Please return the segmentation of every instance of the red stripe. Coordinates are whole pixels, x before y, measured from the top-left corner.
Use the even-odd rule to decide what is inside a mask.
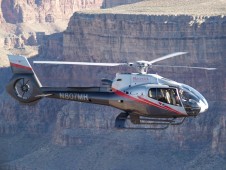
[[[139,96],[138,97],[139,99],[136,98],[126,94],[126,93],[123,92],[116,89],[112,88],[113,92],[114,92],[118,95],[129,99],[132,100],[134,100],[141,103],[147,104],[152,106],[157,107],[161,109],[167,110],[173,112],[177,114],[183,115],[187,115],[186,114],[179,112],[178,111],[171,108],[167,106],[162,106],[152,102],[143,98]]]
[[[167,109],[165,106],[161,105],[159,105],[148,100],[139,96],[138,95],[139,100],[140,98],[141,100],[146,102],[147,104],[156,106],[157,107],[161,109],[168,110],[173,111],[169,109],[172,109],[168,107]],[[172,112],[176,112],[178,111],[174,111]]]
[[[12,67],[15,67],[28,70],[32,71],[32,68],[30,67],[25,66],[13,63],[10,63]]]
[[[140,99],[145,101],[146,103],[147,101],[147,104],[153,105],[162,109],[170,111],[175,113],[180,114],[186,115],[186,114],[179,112],[178,111],[173,109],[168,106],[163,105],[165,106],[158,105],[150,101],[138,96],[139,99],[140,97]]]

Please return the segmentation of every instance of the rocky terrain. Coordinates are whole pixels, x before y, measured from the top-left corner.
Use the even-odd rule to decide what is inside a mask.
[[[107,8],[119,5],[137,2],[142,0],[117,0],[113,1],[105,0],[46,0],[0,0],[0,22],[1,26],[0,31],[0,36],[1,40],[0,43],[1,47],[0,49],[2,54],[0,57],[1,61],[0,66],[9,66],[6,58],[6,54],[10,52],[15,54],[19,53],[28,56],[33,56],[37,53],[37,48],[32,47],[39,45],[43,39],[44,35],[48,35],[65,30],[70,18],[75,11],[81,10]]]
[[[225,61],[226,31],[225,2],[220,0],[216,1],[185,1],[178,3],[174,0],[163,1],[143,1],[135,4],[106,9],[77,12],[72,15],[65,31],[59,32],[64,28],[56,23],[49,24],[49,33],[45,33],[39,42],[36,34],[29,34],[29,44],[25,45],[25,50],[21,49],[16,46],[3,48],[5,53],[12,52],[23,53],[33,55],[31,51],[35,52],[40,43],[38,54],[28,60],[56,60],[106,62],[123,62],[141,60],[139,59],[150,60],[175,51],[188,51],[187,55],[161,62],[161,64],[218,67],[214,72],[186,69],[152,68],[149,72],[157,72],[163,76],[190,85],[200,91],[207,99],[209,103],[209,111],[195,118],[188,118],[183,125],[177,127],[173,126],[164,131],[139,131],[117,130],[113,128],[115,118],[120,111],[112,108],[79,103],[46,99],[41,100],[37,105],[32,106],[20,105],[7,95],[4,88],[11,76],[10,68],[5,65],[0,70],[0,152],[0,168],[5,169],[134,169],[226,169],[226,131],[225,126],[226,92]],[[35,70],[43,85],[48,86],[99,86],[101,77],[113,79],[116,72],[123,71],[134,71],[123,67],[113,68],[62,66],[48,66],[34,65]],[[25,20],[21,20],[21,30],[29,29],[24,25]],[[19,30],[13,25],[9,25],[13,31]],[[4,24],[8,20],[0,15]],[[44,31],[48,26],[39,25]],[[63,1],[53,1],[62,4]],[[36,6],[41,2],[35,1]],[[58,26],[58,31],[53,30]],[[5,35],[4,29],[1,35]]]
[[[64,0],[25,0],[0,0],[0,21],[1,27],[0,31],[1,43],[0,41],[2,54],[1,57],[2,64],[1,62],[0,66],[7,66],[7,61],[5,58],[9,50],[12,53],[18,53],[30,56],[37,54],[37,50],[30,47],[40,45],[44,35],[63,31],[66,27],[70,17],[76,11],[80,10],[101,8],[103,1],[101,0],[85,0],[87,1],[79,0],[72,0],[68,1]]]
[[[3,11],[2,9],[2,14],[6,22],[13,23],[15,24],[24,22],[28,23],[33,22],[40,22],[38,23],[48,22],[52,23],[53,22],[60,19],[64,19],[68,20],[71,15],[74,12],[83,9],[90,8],[94,9],[95,8],[100,8],[102,5],[102,1],[104,0],[85,0],[87,1],[79,0],[71,0],[67,1],[63,0],[51,0],[53,1],[45,0],[9,0],[11,1],[5,0],[0,0],[1,4]]]
[[[182,1],[170,0],[163,0],[159,1],[155,0],[145,0],[138,3],[135,3],[130,5],[126,5],[116,6],[118,7],[102,10],[92,10],[91,13],[95,12],[96,13],[100,13],[127,14],[134,14],[141,15],[139,14],[154,15],[174,15],[172,16],[181,15],[185,15],[194,16],[198,18],[202,18],[202,16],[224,16],[225,14],[226,9],[225,4],[225,0],[219,0],[213,1],[207,0],[186,0]]]

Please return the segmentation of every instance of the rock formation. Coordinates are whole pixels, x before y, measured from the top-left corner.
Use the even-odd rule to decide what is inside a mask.
[[[0,0],[0,22],[4,22],[4,19],[6,22],[13,23],[30,23],[34,22],[45,23],[45,22],[50,23],[54,22],[57,20],[67,20],[71,17],[73,13],[80,10],[89,9],[109,8],[120,5],[133,3],[138,2],[143,0],[116,0],[112,1],[108,0],[50,0],[52,1],[46,0]]]
[[[100,8],[102,5],[102,0],[68,0],[70,1],[64,0],[51,0],[53,1],[45,0],[1,0],[1,6],[3,17],[5,18],[6,22],[13,23],[18,23],[27,22],[25,23],[34,22],[41,22],[39,23],[48,22],[54,22],[59,19],[68,20],[71,15],[76,11],[83,9],[87,9],[92,8],[90,9]]]
[[[121,5],[130,4],[142,1],[145,1],[143,0],[113,0],[115,1],[109,0],[103,0],[102,8],[109,8]]]
[[[63,169],[66,161],[68,169],[78,168],[85,169],[128,169],[151,169],[166,169],[170,166],[172,170],[177,168],[186,169],[224,169],[225,165],[226,140],[225,117],[224,113],[226,108],[226,81],[225,74],[226,60],[224,56],[226,52],[226,16],[205,16],[177,15],[156,15],[118,14],[105,12],[101,13],[75,13],[71,18],[67,28],[64,32],[45,36],[41,33],[35,35],[31,34],[31,42],[38,42],[42,44],[39,49],[39,55],[30,60],[54,60],[77,61],[106,62],[125,62],[139,60],[151,60],[160,56],[177,51],[188,51],[187,55],[161,62],[161,64],[213,67],[217,67],[217,71],[210,71],[171,68],[152,68],[149,72],[156,72],[165,77],[190,85],[198,90],[207,98],[209,105],[209,111],[194,118],[187,119],[183,125],[177,127],[173,126],[164,131],[120,131],[114,130],[114,119],[120,111],[112,108],[80,103],[47,99],[43,99],[36,106],[28,106],[20,105],[6,94],[4,88],[11,75],[9,68],[0,68],[1,77],[0,90],[0,135],[15,135],[23,133],[29,136],[22,138],[27,147],[33,147],[27,138],[35,137],[42,138],[33,143],[37,150],[31,149],[33,153],[25,152],[21,155],[7,155],[12,159],[5,160],[0,156],[0,161],[9,162],[6,167],[10,169],[47,169]],[[115,68],[107,68],[76,66],[47,66],[35,65],[34,68],[44,87],[45,86],[99,86],[101,78],[113,79],[116,72],[135,72],[135,70],[123,67]],[[36,21],[55,21],[56,16],[51,14],[46,19],[46,15],[40,16]],[[46,1],[25,1],[40,7]],[[29,36],[25,35],[20,38],[26,42]],[[5,43],[9,44],[12,40],[6,38]],[[14,16],[14,22],[21,22]],[[62,1],[52,1],[56,5]],[[25,17],[24,21],[34,21]],[[16,7],[17,13],[21,7]],[[42,139],[46,134],[48,139]],[[3,148],[1,153],[6,153]],[[15,143],[13,137],[11,143]],[[90,1],[80,1],[85,3]],[[48,5],[44,5],[46,10]],[[9,15],[13,12],[9,10]]]
[[[225,60],[223,56],[225,52],[225,33],[226,27],[225,23],[226,17],[215,17],[205,18],[205,22],[201,24],[195,21],[193,17],[187,16],[158,16],[135,15],[93,14],[84,14],[75,13],[70,21],[67,29],[59,39],[52,39],[47,40],[48,44],[59,44],[52,46],[45,46],[45,53],[42,55],[48,58],[55,59],[55,57],[69,61],[119,62],[125,62],[143,59],[150,60],[166,54],[178,51],[186,51],[190,53],[186,56],[182,56],[168,61],[164,61],[163,64],[196,66],[215,67],[219,69],[214,72],[186,69],[152,68],[166,77],[191,85],[200,91],[208,100],[210,105],[209,112],[195,119],[190,120],[179,128],[171,128],[165,133],[172,134],[172,140],[181,141],[181,147],[185,147],[185,143],[196,135],[200,137],[200,141],[204,141],[211,138],[211,148],[215,151],[225,152],[220,149],[224,146],[225,130],[224,111],[225,105],[226,87],[221,83],[226,81],[225,76]],[[74,82],[80,84],[90,84],[88,83],[98,84],[97,80],[100,76],[96,76],[100,70],[99,68],[88,68],[79,71],[74,67],[67,70],[66,68],[62,74],[62,67],[55,68],[67,83]],[[68,128],[77,128],[72,122],[77,120],[77,116],[75,119],[69,119],[67,115],[62,116],[61,111],[57,121],[70,122],[72,123],[61,123],[61,129]],[[62,41],[62,52],[57,55],[51,55],[60,45]],[[114,69],[110,69],[109,74],[113,77]],[[107,76],[107,73],[101,73],[102,76]],[[77,79],[82,73],[83,77],[79,77],[79,83]],[[58,80],[53,75],[53,80]],[[89,79],[83,78],[84,77],[89,77]]]

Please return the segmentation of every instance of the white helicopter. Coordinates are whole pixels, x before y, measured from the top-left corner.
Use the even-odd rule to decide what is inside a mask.
[[[208,110],[208,104],[205,98],[195,89],[187,85],[171,80],[162,77],[156,74],[147,74],[148,68],[154,66],[186,68],[210,70],[214,70],[217,68],[178,66],[174,66],[154,65],[154,63],[177,56],[185,54],[187,52],[177,52],[149,61],[139,61],[132,63],[101,63],[79,62],[49,61],[34,61],[34,63],[43,64],[55,64],[101,66],[119,66],[124,65],[137,68],[140,73],[117,73],[114,80],[102,79],[102,83],[109,86],[101,87],[43,87],[37,77],[26,57],[18,55],[9,55],[9,59],[11,66],[13,76],[6,88],[9,94],[19,102],[28,104],[33,103],[45,97],[76,101],[95,104],[105,105],[117,108],[124,111],[118,115],[115,121],[115,127],[119,128],[136,129],[165,129],[169,127],[169,125],[178,125],[183,123],[185,118],[191,116],[195,116]],[[126,122],[130,119],[130,123]]]

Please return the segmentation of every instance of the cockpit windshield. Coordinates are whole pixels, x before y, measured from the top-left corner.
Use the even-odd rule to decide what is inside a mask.
[[[185,90],[192,94],[198,101],[199,103],[199,99],[200,100],[207,105],[208,105],[207,101],[205,99],[198,91],[191,87],[187,85],[183,84],[181,86],[182,88],[180,89]]]
[[[190,92],[186,91],[181,89],[179,92],[179,93],[181,97],[182,101],[190,101],[188,100],[192,101],[199,102],[199,99]]]
[[[179,94],[181,98],[181,100],[186,111],[189,115],[197,115],[200,111],[201,109],[199,105],[200,101],[200,100],[205,100],[203,96],[203,99],[201,98],[202,96],[198,96],[202,94],[200,94],[196,91],[194,91],[194,89],[186,85],[183,85],[180,87]]]

